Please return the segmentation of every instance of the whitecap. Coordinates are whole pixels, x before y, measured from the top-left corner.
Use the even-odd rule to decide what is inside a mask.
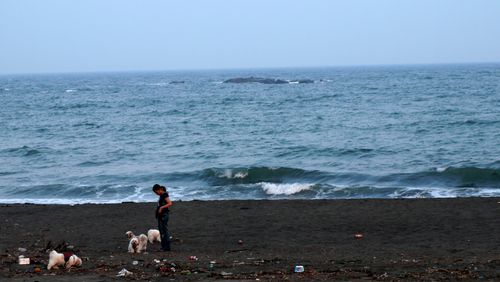
[[[234,178],[238,178],[242,179],[248,176],[248,173],[246,172],[237,172],[234,176]]]
[[[225,169],[223,173],[218,175],[219,178],[234,179],[242,179],[248,176],[248,172],[243,171],[234,173],[233,175],[233,169]]]
[[[153,86],[166,86],[170,83],[164,82],[159,82],[155,83],[150,83],[146,85]]]
[[[296,183],[288,184],[281,184],[262,182],[260,184],[265,193],[271,195],[291,195],[296,194],[300,192],[310,190],[313,186],[313,184]]]
[[[64,91],[67,93],[70,93],[78,91],[75,89],[68,89]]]
[[[449,168],[447,167],[437,167],[436,170],[438,172],[443,172],[447,170]]]

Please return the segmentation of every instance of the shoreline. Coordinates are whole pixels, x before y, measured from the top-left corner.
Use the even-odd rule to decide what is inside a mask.
[[[383,197],[377,198],[321,198],[266,198],[246,199],[242,198],[230,199],[194,199],[184,200],[180,199],[174,201],[177,203],[202,202],[231,202],[235,201],[244,202],[260,201],[267,202],[267,201],[271,202],[276,201],[276,202],[299,201],[308,201],[312,202],[319,201],[331,201],[335,202],[350,201],[412,201],[452,200],[465,199],[500,199],[500,197],[494,196],[468,196],[462,197],[455,196],[451,197],[413,197],[387,198]],[[62,206],[103,205],[141,204],[155,204],[157,200],[145,201],[133,201],[101,202],[78,202],[74,204],[58,202],[33,202],[29,201],[21,202],[0,202],[0,208],[4,206],[17,206],[21,205],[42,206]]]
[[[108,204],[0,204],[1,231],[0,248],[1,269],[0,276],[15,281],[63,281],[69,279],[80,281],[108,281],[116,279],[116,274],[123,268],[133,272],[133,279],[158,280],[168,278],[191,281],[224,279],[249,280],[368,280],[488,279],[493,280],[500,279],[500,197],[490,198],[377,199],[311,200],[262,200],[174,201],[169,226],[173,240],[171,253],[162,253],[158,243],[148,246],[148,254],[128,254],[125,232],[130,230],[137,234],[146,233],[149,228],[156,228],[154,215],[155,202]],[[46,271],[47,247],[54,247],[64,241],[84,260],[82,268],[67,270]],[[20,254],[30,257],[34,263],[26,266],[16,264]],[[293,269],[297,265],[305,266],[305,273],[294,273]],[[41,273],[33,272],[36,265],[41,267]],[[354,234],[363,234],[363,239],[357,239]],[[216,262],[212,270],[208,265],[211,261]],[[189,256],[196,256],[198,260],[189,260]],[[167,270],[173,265],[177,272]]]

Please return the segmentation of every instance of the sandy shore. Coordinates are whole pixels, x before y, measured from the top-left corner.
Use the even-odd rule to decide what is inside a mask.
[[[463,198],[455,199],[376,200],[251,201],[209,201],[175,202],[171,213],[170,230],[174,239],[172,253],[162,253],[158,244],[148,246],[148,252],[143,254],[128,254],[125,232],[130,229],[137,234],[144,233],[150,228],[156,228],[154,215],[155,203],[130,203],[102,205],[0,205],[1,225],[0,251],[1,269],[0,276],[15,281],[99,281],[140,279],[211,280],[219,279],[238,280],[382,280],[475,279],[500,280],[500,198]],[[47,271],[48,249],[55,247],[64,248],[63,240],[84,260],[82,268]],[[32,265],[17,265],[17,257],[21,254],[32,259]],[[134,273],[129,278],[117,278],[116,274],[124,268]],[[305,273],[293,273],[294,265],[304,265]],[[196,256],[199,260],[190,260],[188,256]],[[355,239],[357,233],[362,234],[363,238]],[[36,267],[41,267],[40,273],[35,272]],[[210,261],[216,261],[211,269]]]

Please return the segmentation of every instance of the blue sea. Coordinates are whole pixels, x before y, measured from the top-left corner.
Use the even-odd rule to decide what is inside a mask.
[[[151,191],[152,184],[165,184],[173,200],[405,198],[470,197],[500,197],[500,64],[471,64],[467,65],[439,65],[233,70],[20,75],[0,75],[0,203],[110,203],[126,201],[154,201],[156,197]],[[284,84],[224,83],[225,79],[257,77],[292,81]],[[315,83],[295,83],[301,79],[309,79]]]

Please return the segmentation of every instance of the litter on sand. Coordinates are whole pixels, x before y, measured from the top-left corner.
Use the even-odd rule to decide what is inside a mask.
[[[120,270],[116,276],[119,277],[127,277],[133,275],[133,273],[129,271],[124,268],[121,271]]]
[[[300,273],[304,272],[304,266],[300,265],[296,265],[294,269],[295,274],[296,273]]]
[[[22,256],[19,256],[18,260],[18,264],[21,265],[29,265],[30,263],[30,258],[25,258],[25,257],[21,255]]]

